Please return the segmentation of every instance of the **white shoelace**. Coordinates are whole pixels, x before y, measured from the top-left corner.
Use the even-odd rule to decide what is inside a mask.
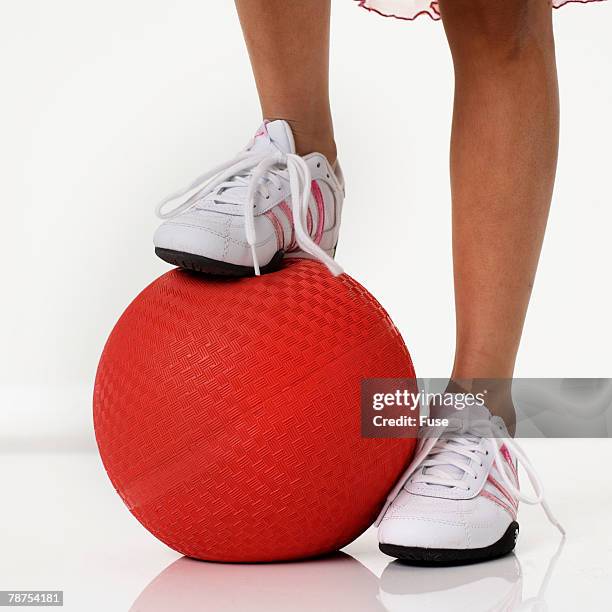
[[[478,474],[469,464],[476,454],[493,453],[493,461],[508,491],[520,501],[529,505],[541,505],[549,521],[565,536],[565,531],[552,512],[544,494],[542,483],[534,467],[516,441],[506,437],[501,437],[491,421],[485,419],[472,421],[468,424],[460,419],[450,419],[448,426],[432,437],[422,439],[422,444],[414,460],[389,496],[386,504],[377,521],[379,523],[387,508],[408,480],[416,483],[454,487],[464,490],[470,486],[460,480],[464,473],[474,476]],[[502,457],[500,450],[504,444],[515,456],[527,475],[535,494],[533,498],[523,493],[513,483],[507,471],[506,463]],[[484,449],[480,443],[481,439],[485,440]],[[449,466],[454,473],[448,470]]]
[[[256,275],[261,275],[256,249],[257,239],[255,227],[255,199],[257,194],[265,198],[270,196],[268,182],[280,190],[283,171],[287,171],[290,189],[295,237],[300,248],[326,265],[332,274],[339,275],[343,273],[341,266],[312,240],[306,229],[308,209],[310,204],[312,179],[310,169],[303,158],[294,154],[285,154],[281,152],[259,152],[246,150],[231,160],[198,177],[187,186],[169,195],[156,208],[157,215],[163,219],[175,217],[197,206],[198,202],[208,199],[231,204],[240,204],[226,195],[226,190],[238,186],[247,187],[247,197],[242,202],[245,224],[246,239],[251,249],[253,264]],[[174,207],[168,207],[172,202],[177,202]]]

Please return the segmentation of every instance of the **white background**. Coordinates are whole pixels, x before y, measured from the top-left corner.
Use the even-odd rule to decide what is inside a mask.
[[[61,444],[87,446],[91,440],[89,397],[99,354],[112,325],[130,300],[168,266],[155,258],[150,240],[157,223],[152,208],[164,195],[240,150],[260,123],[258,102],[233,2],[142,0],[97,2],[28,0],[4,3],[0,31],[0,65],[3,78],[0,116],[2,185],[3,278],[0,305],[0,437],[26,437],[33,443],[52,433]],[[362,11],[350,0],[333,1],[332,96],[340,156],[347,178],[347,202],[338,260],[381,300],[404,335],[420,376],[448,376],[453,354],[454,325],[447,160],[453,84],[451,64],[441,25],[425,17],[412,24],[384,18]],[[597,3],[588,6],[570,5],[555,13],[562,106],[562,132],[559,171],[551,218],[518,363],[518,376],[612,376],[610,346],[612,189],[610,185],[612,79],[611,3]]]
[[[0,588],[66,589],[66,610],[125,610],[176,555],[149,535],[130,515],[106,479],[96,453],[52,452],[94,449],[91,421],[91,391],[99,353],[116,319],[134,296],[168,267],[153,255],[154,205],[162,196],[241,149],[260,122],[257,100],[239,26],[230,0],[106,0],[102,2],[67,0],[2,0],[0,31],[0,152],[3,274],[0,301],[0,549]],[[340,156],[348,179],[348,197],[338,257],[342,264],[380,299],[402,331],[421,376],[445,377],[452,362],[454,332],[447,155],[453,82],[450,60],[441,26],[425,18],[411,24],[371,16],[348,0],[333,0],[332,93]],[[518,364],[519,376],[612,377],[610,353],[612,190],[610,186],[612,3],[567,6],[555,14],[562,101],[562,134],[559,173],[550,223]],[[559,539],[537,508],[523,507],[518,556],[449,574],[406,571],[393,594],[384,582],[389,560],[377,551],[372,530],[352,545],[355,591],[342,592],[344,607],[328,603],[335,586],[309,581],[303,565],[265,581],[256,573],[257,590],[246,593],[250,609],[270,610],[269,601],[288,584],[306,585],[320,600],[319,610],[406,609],[492,609],[511,590],[518,602],[539,593]],[[612,560],[608,539],[611,499],[609,441],[527,440],[525,445],[548,487],[550,500],[568,531],[568,541],[543,596],[551,610],[608,610]],[[158,582],[172,607],[157,595],[141,609],[200,609],[216,595],[231,601],[235,588],[255,579],[234,566],[198,565],[202,580],[216,571],[217,590],[203,589],[196,575],[187,589],[164,573]],[[360,562],[373,572],[365,592]],[[291,607],[299,610],[303,596],[294,593]]]

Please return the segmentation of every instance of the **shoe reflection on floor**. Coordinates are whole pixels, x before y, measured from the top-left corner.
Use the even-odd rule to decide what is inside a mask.
[[[434,612],[451,612],[458,611],[483,612],[545,609],[545,599],[546,591],[564,544],[562,539],[557,551],[550,560],[536,596],[523,600],[523,575],[521,565],[517,556],[513,554],[488,562],[454,567],[416,567],[402,564],[399,560],[391,562],[382,573],[379,586],[379,599],[387,612],[423,610]]]

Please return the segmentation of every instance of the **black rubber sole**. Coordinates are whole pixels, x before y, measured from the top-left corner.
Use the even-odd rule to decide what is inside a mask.
[[[219,276],[242,277],[254,276],[255,272],[253,267],[237,265],[212,259],[198,255],[156,247],[155,250],[156,255],[166,262],[184,269],[200,273]],[[267,265],[261,267],[259,271],[263,274],[276,271],[281,267],[284,255],[284,251],[278,251]]]
[[[382,552],[398,559],[403,563],[412,565],[433,566],[449,566],[466,564],[495,559],[510,553],[515,547],[519,531],[519,526],[518,522],[512,522],[502,537],[492,545],[476,549],[445,549],[410,547],[380,543],[379,547]]]

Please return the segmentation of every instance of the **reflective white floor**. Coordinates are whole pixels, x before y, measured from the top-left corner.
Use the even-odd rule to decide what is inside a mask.
[[[547,486],[549,501],[569,532],[564,545],[538,508],[523,507],[519,519],[521,531],[516,554],[490,563],[455,568],[429,569],[402,566],[377,550],[374,530],[369,531],[339,554],[321,561],[253,566],[211,564],[182,558],[149,535],[131,516],[109,485],[96,453],[22,453],[0,454],[1,501],[0,510],[0,589],[64,589],[65,610],[86,611],[183,611],[202,610],[223,611],[381,610],[476,611],[537,609],[545,604],[549,610],[609,611],[612,597],[612,537],[610,531],[612,440],[553,441],[529,440],[523,442]]]

